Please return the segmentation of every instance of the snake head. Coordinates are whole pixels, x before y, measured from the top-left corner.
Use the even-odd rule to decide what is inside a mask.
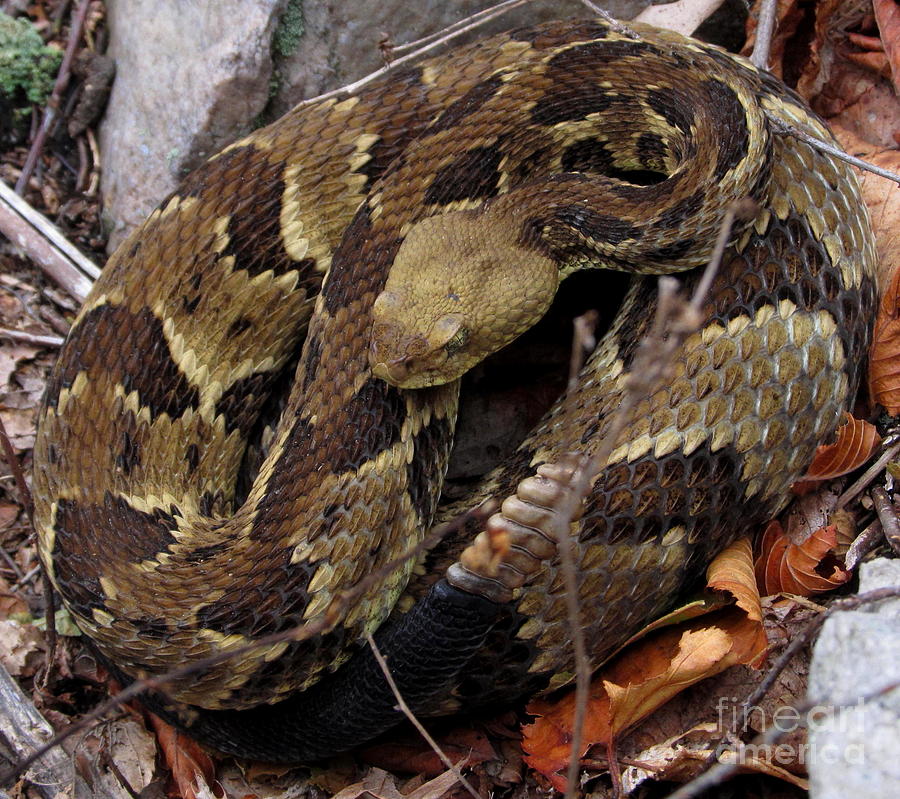
[[[560,278],[556,263],[521,241],[520,228],[507,218],[490,219],[488,214],[453,212],[424,219],[413,225],[397,253],[383,290],[373,304],[369,359],[374,375],[400,388],[422,388],[451,382],[520,335],[542,317],[551,303]]]
[[[394,293],[385,291],[377,298],[373,311],[376,320],[370,344],[370,361],[374,375],[394,385],[405,388],[420,388],[449,382],[459,368],[467,368],[459,358],[452,362],[469,338],[462,313],[450,313],[441,315],[429,325],[416,328],[397,321],[403,318],[402,312],[397,313],[403,301]]]

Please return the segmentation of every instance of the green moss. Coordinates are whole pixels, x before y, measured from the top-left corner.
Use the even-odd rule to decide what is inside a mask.
[[[295,50],[304,31],[303,0],[289,0],[274,35],[273,47],[277,55],[283,58],[289,57]]]
[[[58,50],[45,46],[40,36],[27,19],[14,19],[0,11],[0,93],[17,109],[28,112],[30,104],[44,104],[51,91],[63,54]]]

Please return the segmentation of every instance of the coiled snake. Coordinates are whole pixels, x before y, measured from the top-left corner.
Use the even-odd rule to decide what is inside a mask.
[[[737,228],[705,308],[705,325],[679,348],[671,379],[638,407],[573,526],[589,642],[596,663],[679,595],[732,536],[780,509],[818,444],[830,435],[853,395],[867,346],[874,297],[872,240],[855,179],[844,164],[772,129],[776,119],[828,139],[828,131],[790,90],[741,59],[686,38],[635,25],[636,38],[593,19],[517,30],[394,72],[354,94],[306,104],[222,151],[189,177],[114,254],[78,316],[51,376],[34,451],[34,489],[41,558],[65,604],[100,655],[123,679],[156,674],[321,617],[337,595],[420,540],[439,514],[438,503],[457,408],[457,375],[541,316],[560,278],[592,266],[649,274],[688,270],[706,264],[726,206],[749,196],[760,211]],[[393,699],[361,639],[374,629],[402,691],[419,712],[442,712],[563,685],[572,673],[560,580],[538,502],[503,506],[520,526],[496,577],[469,570],[458,559],[479,528],[472,522],[417,566],[405,563],[360,596],[313,641],[283,642],[191,675],[149,700],[162,713],[219,749],[264,760],[304,761],[359,744],[398,721]],[[616,406],[655,301],[654,283],[636,275],[621,311],[582,372],[580,384],[462,504],[515,496],[519,482],[574,450],[595,452]],[[276,429],[266,432],[286,378],[294,377]]]

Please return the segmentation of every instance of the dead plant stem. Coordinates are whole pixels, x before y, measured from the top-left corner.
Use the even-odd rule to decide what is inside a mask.
[[[458,780],[474,799],[481,799],[479,794],[462,774],[460,766],[453,763],[415,715],[404,699],[391,673],[386,660],[380,651],[371,633],[366,632],[366,638],[374,656],[398,704],[398,708],[416,729],[444,765],[455,774]]]

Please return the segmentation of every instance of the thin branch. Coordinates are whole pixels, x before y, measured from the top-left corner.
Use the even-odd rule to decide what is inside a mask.
[[[55,669],[57,649],[59,641],[56,625],[56,615],[57,605],[54,587],[49,575],[45,570],[41,569],[41,585],[45,604],[44,613],[46,624],[46,633],[47,648],[46,667],[39,682],[39,687],[43,689],[48,685]]]
[[[10,588],[15,591],[25,587],[36,576],[42,571],[41,566],[37,565],[30,570],[18,581]]]
[[[633,38],[640,38],[636,32],[619,21],[608,12],[589,0],[579,0],[580,3],[593,13],[605,20],[615,32]]]
[[[28,516],[33,526],[33,504],[31,494],[21,468],[21,465],[9,438],[1,415],[0,418],[0,447],[14,478],[19,493],[20,501]]]
[[[67,45],[52,92],[47,104],[39,131],[35,137],[16,185],[15,190],[18,195],[22,195],[43,149],[44,142],[55,120],[61,97],[68,84],[71,73],[71,66],[81,35],[90,4],[90,0],[82,0],[72,19]]]
[[[392,46],[391,53],[401,53],[428,45],[443,37],[462,33],[484,24],[518,7],[532,3],[535,0],[504,0],[504,1],[451,24],[440,31],[410,42]]]
[[[675,354],[686,338],[702,325],[702,307],[717,272],[737,214],[745,215],[747,202],[739,201],[730,205],[723,216],[714,250],[689,303],[680,300],[677,294],[677,280],[666,276],[659,278],[658,301],[651,331],[640,344],[628,377],[625,393],[595,454],[581,458],[570,482],[571,491],[566,493],[553,516],[553,534],[557,541],[576,665],[575,715],[573,721],[570,757],[567,770],[566,799],[577,796],[577,784],[591,671],[581,628],[574,546],[568,527],[592,486],[594,477],[609,460],[621,434],[632,418],[635,409],[643,398],[650,395],[671,367]],[[576,337],[576,347],[582,343]]]
[[[19,566],[2,545],[0,547],[0,556],[7,565],[13,572],[15,576],[17,585],[24,579],[24,575]]]
[[[78,300],[83,300],[87,295],[94,281],[100,274],[100,269],[70,243],[53,223],[33,208],[0,179],[0,232],[42,268],[44,272]]]
[[[878,166],[869,163],[859,158],[848,154],[835,145],[828,143],[778,119],[770,118],[774,131],[779,134],[792,136],[824,152],[861,169],[883,177],[900,185],[900,175]]]
[[[392,675],[385,659],[378,647],[371,633],[367,632],[366,638],[374,656],[397,702],[398,709],[402,712],[423,738],[445,766],[455,775],[458,780],[474,799],[482,799],[478,793],[463,775],[459,766],[453,763],[411,710],[402,695]]]
[[[0,786],[10,783],[50,750],[101,718],[109,711],[137,697],[146,690],[163,691],[163,686],[209,668],[285,641],[305,641],[331,628],[352,602],[370,590],[402,564],[432,548],[444,537],[475,519],[482,523],[496,508],[496,503],[486,502],[446,523],[435,527],[417,544],[369,575],[354,587],[338,594],[332,601],[319,619],[305,623],[297,627],[272,634],[228,651],[222,651],[160,675],[135,681],[64,729],[44,745],[0,775]]]
[[[597,310],[590,310],[573,320],[573,340],[571,351],[567,389],[568,395],[571,397],[577,387],[578,376],[584,363],[586,354],[594,349],[596,345],[596,339],[593,332],[596,326],[599,316]]]
[[[60,347],[64,340],[62,337],[46,335],[34,334],[12,329],[0,327],[0,338],[7,338],[11,340],[41,346],[56,348]]]
[[[844,507],[866,489],[877,477],[881,475],[888,463],[895,459],[900,452],[900,440],[896,440],[889,445],[872,465],[849,487],[837,498],[835,509],[840,509]]]
[[[844,568],[848,571],[854,571],[856,567],[864,556],[877,547],[883,542],[883,531],[880,522],[876,519],[857,535],[844,556]]]
[[[777,6],[777,0],[762,0],[760,7],[754,47],[750,60],[758,69],[768,71],[769,58],[773,34],[775,29]]]
[[[900,521],[897,516],[896,510],[885,490],[880,487],[874,487],[871,492],[873,503],[884,533],[885,538],[896,555],[900,555]]]

